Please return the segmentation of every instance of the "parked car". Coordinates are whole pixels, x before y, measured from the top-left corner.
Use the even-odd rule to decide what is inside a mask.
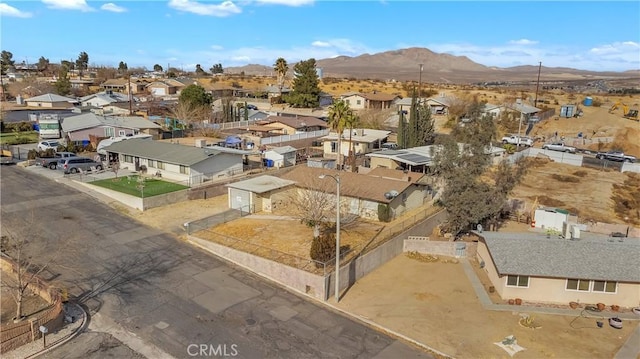
[[[54,149],[52,150],[57,151],[58,146],[60,146],[60,142],[56,140],[49,140],[45,141],[42,141],[38,143],[37,147],[38,151],[45,151],[49,149]]]
[[[385,149],[397,149],[398,147],[397,143],[388,142],[381,144],[381,148],[384,150]]]
[[[0,165],[6,165],[15,164],[15,163],[12,156],[9,151],[2,150],[0,154]]]
[[[556,143],[552,143],[544,144],[542,148],[546,150],[550,150],[563,152],[574,153],[577,151],[575,147],[565,145],[563,142],[554,142]]]
[[[617,151],[613,150],[613,151],[604,152],[600,152],[596,154],[596,158],[601,159],[609,160],[611,161],[626,162],[635,163],[637,159],[636,160],[636,156],[626,155],[621,151]]]
[[[53,157],[47,157],[39,158],[37,163],[38,163],[43,167],[47,167],[53,170],[57,169],[58,160],[66,158],[77,157],[77,154],[76,154],[72,152],[56,152]]]
[[[531,138],[527,137],[522,137],[515,135],[511,135],[509,136],[504,136],[501,141],[504,144],[510,144],[517,145],[519,144],[525,146],[530,147],[533,145],[533,141]]]
[[[64,158],[59,160],[57,164],[57,169],[62,171],[66,174],[72,173],[73,174],[78,173],[82,171],[85,172],[92,171],[93,169],[98,170],[102,170],[103,166],[101,162],[97,162],[90,158],[77,156],[77,157]]]
[[[246,107],[247,109],[254,110],[258,110],[258,107],[255,105],[251,104],[247,104]]]

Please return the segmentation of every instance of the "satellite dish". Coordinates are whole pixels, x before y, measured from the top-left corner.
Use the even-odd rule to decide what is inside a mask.
[[[390,192],[386,192],[384,195],[386,199],[390,200],[394,198],[393,197]]]
[[[399,192],[395,190],[391,190],[390,192],[389,190],[389,194],[394,198],[398,196],[399,194]]]
[[[478,224],[477,226],[477,230],[480,234],[481,232],[482,234],[483,228],[481,224]]]

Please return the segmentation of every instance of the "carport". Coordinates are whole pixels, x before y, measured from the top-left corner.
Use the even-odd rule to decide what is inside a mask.
[[[268,175],[264,175],[250,179],[233,183],[226,185],[228,188],[228,194],[229,208],[253,213],[262,211],[271,212],[286,199],[285,191],[296,182]]]

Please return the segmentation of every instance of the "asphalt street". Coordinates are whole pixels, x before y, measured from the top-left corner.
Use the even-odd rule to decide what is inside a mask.
[[[54,249],[64,248],[63,256],[47,274],[50,280],[67,288],[70,294],[88,309],[91,316],[90,332],[81,335],[64,346],[46,355],[52,358],[80,358],[106,347],[116,353],[127,353],[115,340],[96,339],[96,333],[108,333],[135,351],[149,357],[174,357],[179,358],[225,356],[248,358],[404,358],[432,357],[422,351],[269,282],[185,243],[169,234],[145,226],[88,195],[65,185],[14,166],[2,168],[0,174],[1,218],[3,230],[18,233],[27,229],[35,234],[33,238]]]

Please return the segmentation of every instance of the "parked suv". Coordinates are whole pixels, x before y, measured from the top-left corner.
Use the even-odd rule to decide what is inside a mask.
[[[58,160],[57,169],[62,170],[65,174],[74,173],[78,173],[81,171],[91,171],[92,167],[97,170],[102,170],[103,168],[102,163],[94,161],[93,159],[85,157],[72,157]]]
[[[45,151],[48,149],[52,149],[57,152],[58,147],[60,144],[60,142],[56,140],[49,140],[47,141],[42,141],[38,143],[37,147],[38,151]]]

